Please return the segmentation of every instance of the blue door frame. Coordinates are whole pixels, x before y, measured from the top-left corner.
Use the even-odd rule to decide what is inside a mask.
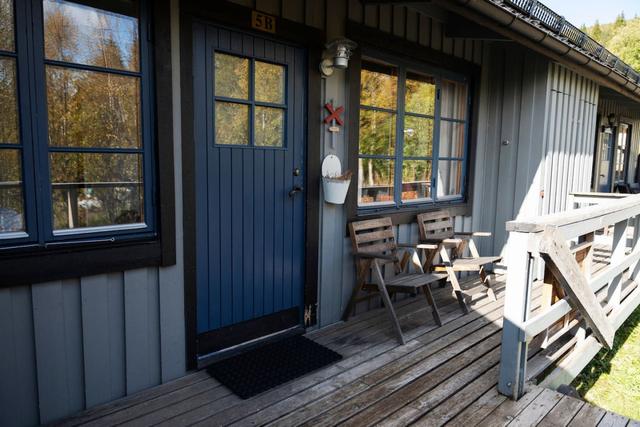
[[[305,192],[296,190],[305,188],[306,108],[306,52],[302,49],[243,32],[195,23],[193,35],[193,62],[196,218],[196,319],[198,342],[198,355],[204,355],[284,329],[302,324],[305,267]],[[214,61],[216,53],[246,60],[250,82],[246,99],[237,100],[215,93],[216,71]],[[246,105],[249,112],[248,125],[249,135],[241,145],[233,145],[235,141],[216,141],[216,102]],[[257,63],[275,65],[285,70],[284,102],[266,103],[256,100],[254,78]],[[254,121],[256,109],[261,107],[279,109],[284,112],[284,129],[280,147],[257,146]]]

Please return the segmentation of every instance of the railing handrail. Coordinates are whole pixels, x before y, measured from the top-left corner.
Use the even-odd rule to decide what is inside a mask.
[[[640,194],[636,194],[613,201],[609,203],[591,206],[569,211],[560,212],[543,216],[525,219],[510,221],[506,223],[506,230],[510,232],[514,232],[537,233],[542,232],[549,226],[560,228],[565,234],[569,238],[588,233],[599,229],[606,225],[612,224],[616,223],[625,218],[630,218],[640,214]]]
[[[507,265],[507,284],[505,298],[501,363],[500,368],[499,391],[516,399],[522,396],[528,373],[527,345],[535,337],[540,337],[553,351],[542,356],[533,371],[540,373],[562,358],[563,362],[544,380],[543,385],[554,387],[572,380],[604,344],[611,347],[616,330],[640,304],[640,195],[595,199],[586,194],[581,200],[573,200],[578,204],[597,204],[579,209],[523,220],[507,222],[509,234]],[[599,256],[599,263],[606,263],[596,274],[592,274],[596,242],[603,243],[602,238],[610,239],[610,254],[605,261]],[[532,293],[535,285],[541,288],[541,309],[532,314]]]

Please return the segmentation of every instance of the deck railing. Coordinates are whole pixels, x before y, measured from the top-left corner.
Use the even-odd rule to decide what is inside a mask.
[[[523,395],[526,382],[552,370],[543,381],[543,385],[554,387],[572,380],[603,346],[611,347],[616,331],[640,303],[640,287],[636,284],[640,271],[640,195],[632,195],[607,201],[594,204],[593,196],[575,195],[573,202],[593,205],[560,213],[524,220],[508,222],[509,239],[508,243],[507,276],[499,385],[500,392],[516,400]],[[528,354],[530,344],[537,354]],[[597,245],[597,264],[593,263]]]

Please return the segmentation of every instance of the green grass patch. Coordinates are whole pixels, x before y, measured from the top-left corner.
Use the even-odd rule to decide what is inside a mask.
[[[616,334],[612,350],[602,349],[572,383],[587,402],[632,419],[640,420],[640,309],[637,309],[626,321]]]

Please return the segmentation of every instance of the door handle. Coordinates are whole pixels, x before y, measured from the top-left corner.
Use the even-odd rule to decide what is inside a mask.
[[[292,190],[288,193],[289,197],[293,197],[297,193],[304,191],[304,188],[300,186],[294,186]]]

